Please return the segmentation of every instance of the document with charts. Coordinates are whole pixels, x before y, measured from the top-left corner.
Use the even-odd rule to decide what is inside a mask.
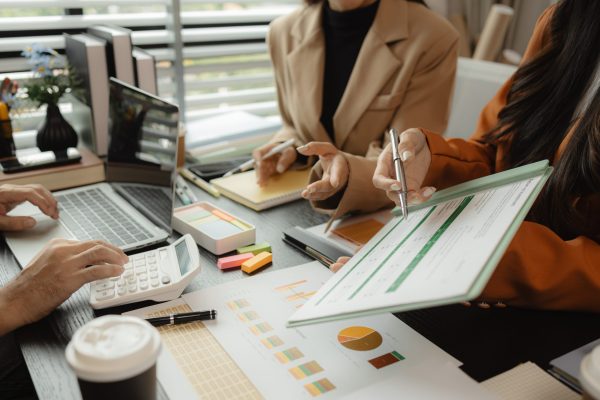
[[[473,299],[479,295],[541,190],[551,171],[546,160],[470,181],[439,192],[427,203],[409,210],[408,218],[395,217],[374,237],[298,311],[288,321],[289,327],[385,312],[395,312],[453,303]]]
[[[269,272],[184,294],[182,298],[192,310],[214,308],[218,313],[218,319],[204,322],[206,327],[264,399],[345,399],[352,395],[356,398],[396,398],[400,392],[405,399],[469,399],[486,400],[494,398],[458,368],[458,361],[391,314],[378,315],[297,328],[286,328],[286,321],[295,310],[300,309],[306,302],[333,273],[316,261],[298,266]],[[214,376],[216,384],[228,386],[240,379],[230,376],[229,369],[218,374],[227,373],[227,380]],[[212,368],[216,369],[220,366],[213,363]]]

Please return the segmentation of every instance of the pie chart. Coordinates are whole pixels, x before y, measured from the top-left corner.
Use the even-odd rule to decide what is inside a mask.
[[[343,329],[339,332],[337,338],[339,343],[343,346],[351,350],[360,351],[367,351],[374,350],[382,344],[382,336],[376,331],[370,328],[362,326],[354,326]]]

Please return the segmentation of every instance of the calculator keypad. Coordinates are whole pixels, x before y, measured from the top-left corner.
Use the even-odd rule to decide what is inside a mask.
[[[91,289],[97,301],[102,301],[111,299],[115,297],[120,297],[157,288],[162,285],[168,285],[171,281],[171,277],[159,268],[158,261],[157,252],[152,251],[147,253],[142,253],[131,256],[128,263],[124,265],[124,273],[120,276],[96,281],[91,284]]]

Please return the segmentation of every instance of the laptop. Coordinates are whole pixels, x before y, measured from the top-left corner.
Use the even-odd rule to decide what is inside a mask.
[[[22,267],[26,266],[41,249],[53,238],[84,240],[100,239],[112,243],[127,252],[166,241],[171,231],[171,220],[174,200],[178,138],[179,111],[177,106],[114,78],[110,78],[110,91],[109,146],[106,167],[107,182],[54,192],[59,205],[60,218],[57,222],[46,216],[28,202],[19,206],[10,215],[31,215],[38,221],[35,228],[22,232],[7,232],[5,236],[8,245]]]

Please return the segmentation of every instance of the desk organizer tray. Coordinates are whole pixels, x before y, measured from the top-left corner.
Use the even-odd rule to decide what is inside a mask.
[[[256,234],[256,230],[253,225],[234,216],[223,210],[216,207],[210,203],[206,202],[200,202],[190,205],[177,208],[174,211],[172,223],[173,229],[182,234],[189,233],[194,239],[197,244],[214,254],[219,255],[230,252],[240,247],[246,246],[255,243]]]

